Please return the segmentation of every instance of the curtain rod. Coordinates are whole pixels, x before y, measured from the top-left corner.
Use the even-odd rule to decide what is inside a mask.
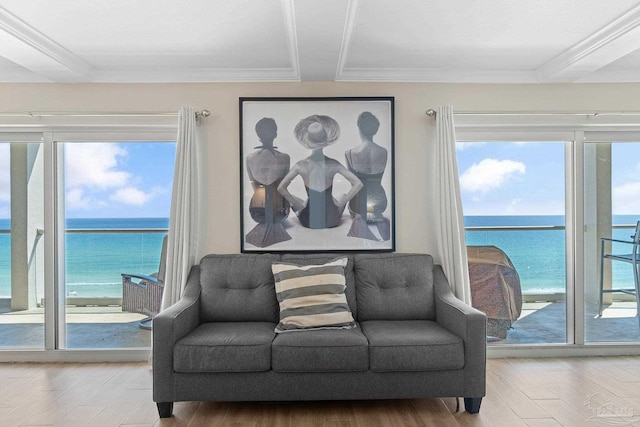
[[[591,116],[595,117],[602,116],[640,116],[640,111],[587,111],[454,111],[453,114],[460,116]],[[436,110],[430,108],[424,113],[428,116],[433,118],[437,115]]]
[[[571,112],[553,112],[531,111],[479,111],[475,112],[469,111],[454,112],[454,115],[476,115],[499,116],[515,116],[519,115],[550,116],[591,116],[595,117],[602,116],[616,116],[625,115],[636,116],[640,115],[640,111],[601,112],[590,112],[586,111],[578,112],[575,111]],[[431,118],[436,117],[437,113],[434,109],[429,109],[424,113]]]
[[[0,112],[0,116],[21,117],[134,117],[138,116],[155,117],[163,117],[178,116],[178,112],[102,112],[94,111],[62,112]],[[195,111],[196,118],[205,117],[209,117],[211,113],[208,110]]]

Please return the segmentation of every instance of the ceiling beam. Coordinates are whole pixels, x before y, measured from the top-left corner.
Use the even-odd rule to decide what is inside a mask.
[[[348,1],[340,0],[323,0],[320,8],[317,2],[298,0],[295,4],[295,25],[301,81],[335,81],[337,73],[348,9],[353,0]]]
[[[605,26],[569,48],[544,64],[536,70],[539,82],[575,82],[640,48],[640,4]]]
[[[76,82],[89,81],[94,71],[91,65],[75,55],[59,44],[25,22],[4,8],[0,6],[0,30],[5,33],[0,38],[0,55],[17,64],[30,70],[48,80],[56,82],[66,82],[71,81]]]

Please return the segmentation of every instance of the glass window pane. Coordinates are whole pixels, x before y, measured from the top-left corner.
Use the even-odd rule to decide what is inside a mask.
[[[160,261],[164,237],[167,233],[176,143],[147,142],[125,143],[64,143],[64,180],[66,230],[65,245],[66,348],[112,348],[151,347],[150,322],[140,322],[154,314],[162,294],[162,282],[151,276],[162,275]]]
[[[640,342],[640,330],[634,273],[634,266],[631,262],[633,250],[636,225],[640,218],[640,142],[586,143],[584,152],[585,224],[584,262],[585,292],[585,341],[590,342]],[[609,255],[601,259],[602,254]]]
[[[43,155],[42,144],[21,142],[0,142],[0,347],[9,348],[44,348],[44,254]]]
[[[510,142],[476,142],[472,143],[459,143],[457,153],[469,259],[469,268],[472,292],[472,304],[487,314],[489,343],[498,344],[566,343],[566,243],[565,220],[565,142],[528,143]]]

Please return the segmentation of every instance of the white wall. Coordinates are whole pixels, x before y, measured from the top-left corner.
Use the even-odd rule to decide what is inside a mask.
[[[434,122],[425,115],[425,109],[448,103],[459,111],[493,111],[497,110],[534,111],[549,110],[608,111],[640,110],[640,84],[508,85],[392,83],[349,83],[316,82],[312,83],[227,83],[203,84],[0,84],[0,112],[34,111],[176,111],[183,105],[209,109],[213,115],[203,121],[203,131],[208,140],[204,153],[207,166],[205,187],[202,192],[205,203],[208,222],[203,232],[208,237],[201,252],[231,253],[240,251],[239,164],[239,97],[318,96],[394,96],[396,111],[396,228],[397,250],[403,252],[430,252],[433,246],[429,238],[431,221],[426,215],[429,198],[426,193],[427,185],[435,179],[427,165],[433,141]]]

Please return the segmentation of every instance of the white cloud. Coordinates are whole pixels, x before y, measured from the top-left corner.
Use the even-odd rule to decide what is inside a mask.
[[[615,213],[620,215],[629,214],[637,214],[640,210],[640,182],[629,182],[613,188],[612,195],[612,206]]]
[[[80,188],[75,188],[67,191],[65,201],[67,207],[74,209],[87,209],[90,205],[89,201],[85,196],[84,191]]]
[[[134,175],[123,169],[123,161],[127,156],[127,150],[118,144],[110,143],[88,143],[84,144],[68,144],[65,151],[66,159],[66,184],[67,188],[66,201],[68,209],[89,210],[108,205],[107,201],[129,205],[142,206],[158,193],[154,190],[148,193],[132,185]]]
[[[153,194],[149,194],[142,191],[132,186],[122,188],[118,189],[115,193],[110,196],[110,200],[130,205],[142,206],[153,197]]]
[[[126,186],[131,176],[128,172],[119,169],[120,159],[125,158],[128,152],[117,144],[111,143],[81,143],[77,144],[67,144],[65,148],[66,164],[66,186],[71,189],[82,187],[97,189],[106,189]]]
[[[499,160],[490,158],[486,158],[478,163],[475,163],[464,172],[460,178],[461,189],[467,191],[485,193],[489,191],[500,187],[508,179],[517,174],[523,174],[527,171],[524,163],[511,160]]]
[[[6,143],[0,143],[0,201],[7,202],[10,200],[10,145]]]

